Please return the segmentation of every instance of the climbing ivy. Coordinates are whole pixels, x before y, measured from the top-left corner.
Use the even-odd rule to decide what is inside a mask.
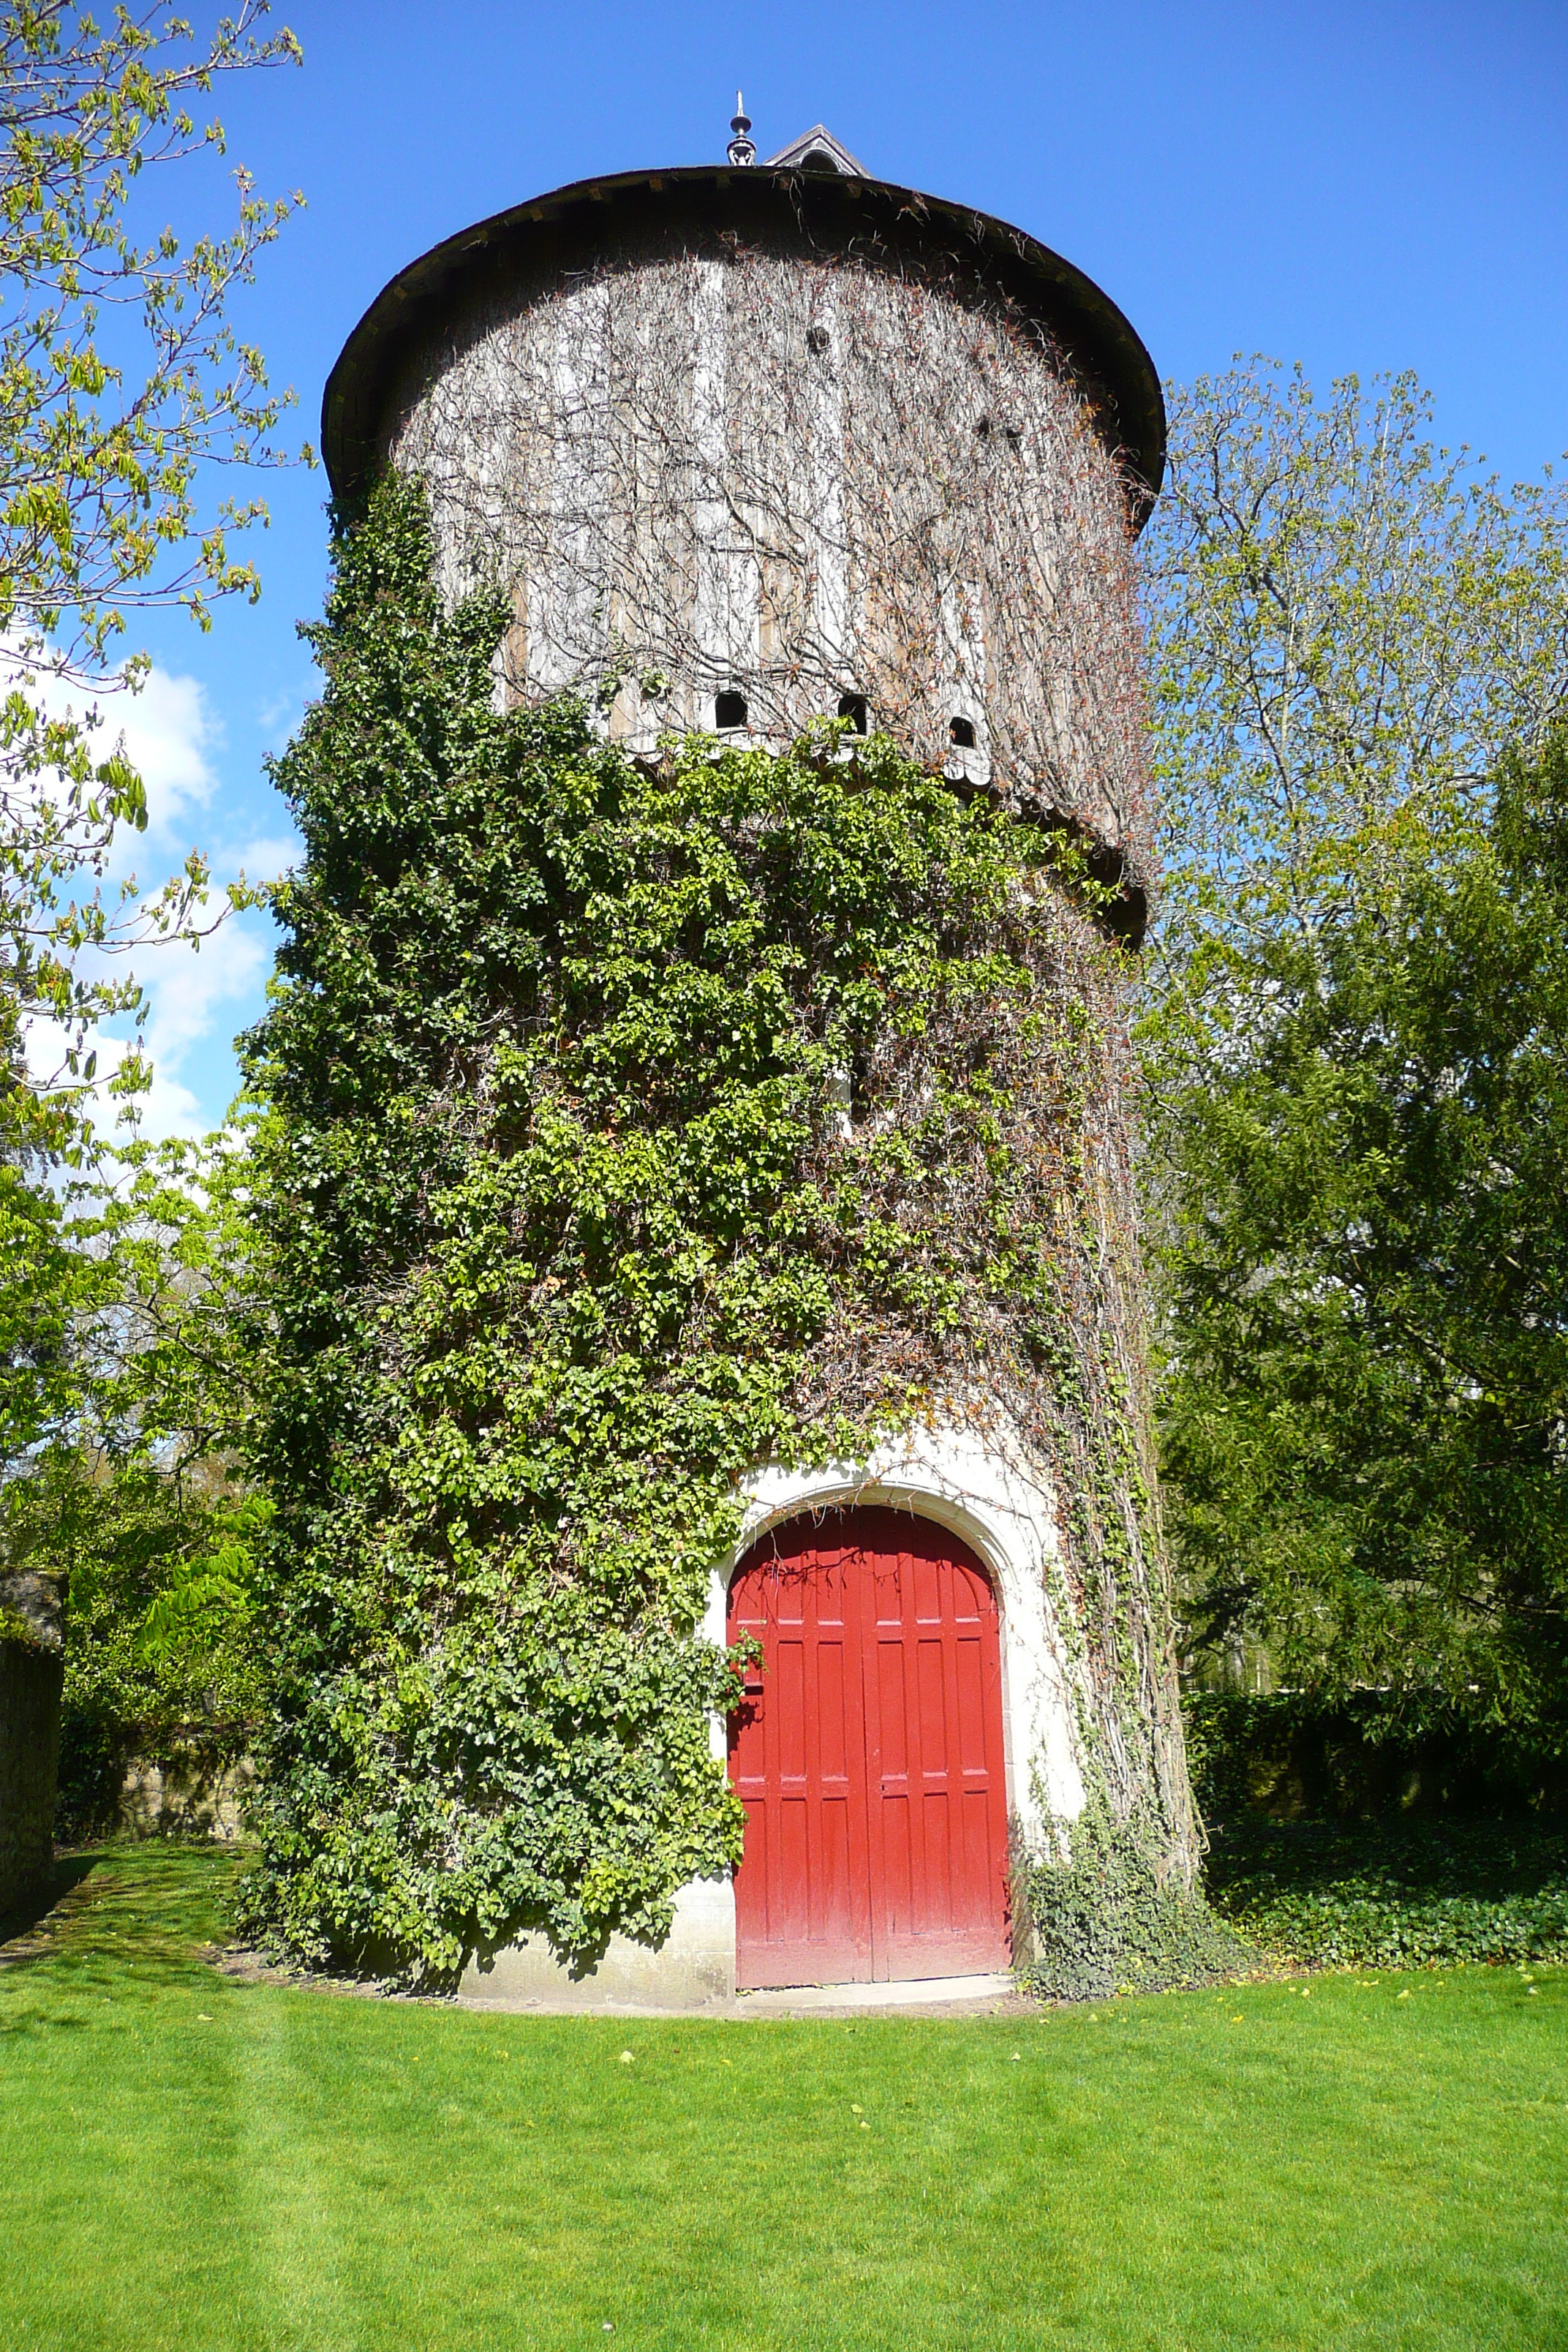
[[[1212,1910],[1204,1895],[1170,1874],[1163,1825],[1144,1807],[1120,1820],[1112,1814],[1100,1790],[1091,1786],[1084,1811],[1072,1821],[1049,1823],[1045,1852],[1031,1857],[1016,1889],[1029,1951],[1021,1979],[1036,1995],[1047,2000],[1098,1999],[1126,1991],[1152,1991],[1214,1981],[1257,1966],[1258,1954]]]
[[[589,702],[500,708],[493,656],[512,615],[498,594],[440,604],[421,491],[390,478],[339,529],[327,618],[310,632],[326,686],[275,772],[305,838],[302,866],[275,894],[283,942],[270,1011],[247,1042],[249,1082],[265,1106],[254,1171],[263,1406],[257,1467],[275,1503],[267,1598],[272,1725],[261,1757],[260,1860],[247,1896],[252,1925],[299,1954],[436,1982],[525,1924],[586,1957],[615,1929],[656,1938],[680,1883],[738,1858],[742,1815],[710,1748],[710,1720],[735,1700],[734,1662],[700,1633],[711,1569],[741,1530],[740,1481],[758,1464],[861,1457],[889,1429],[1005,1409],[1054,1457],[1116,1382],[1084,1370],[1079,1291],[1113,1324],[1099,1176],[1084,1163],[1085,1116],[1106,1095],[1103,1001],[1117,951],[1098,938],[1050,836],[828,721],[784,755],[671,740],[655,762],[626,756]],[[1065,1618],[1091,1583],[1113,1648],[1129,1615],[1124,1508],[1114,1495],[1090,1515],[1117,1528],[1104,1576],[1068,1527]]]

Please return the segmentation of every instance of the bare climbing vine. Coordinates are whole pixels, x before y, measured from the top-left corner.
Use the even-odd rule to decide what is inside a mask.
[[[717,239],[709,249],[626,262],[470,310],[440,346],[412,352],[388,455],[428,485],[443,593],[450,601],[482,580],[515,583],[503,669],[521,699],[618,677],[609,732],[641,751],[669,728],[713,728],[719,694],[739,693],[752,736],[781,749],[848,694],[923,767],[995,786],[1011,806],[1058,810],[1142,865],[1144,720],[1125,478],[1068,372],[1037,324],[964,284],[952,265],[930,283],[853,261],[764,251]]]

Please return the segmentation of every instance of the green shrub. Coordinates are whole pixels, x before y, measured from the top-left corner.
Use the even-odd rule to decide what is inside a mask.
[[[1221,1916],[1271,1955],[1311,1967],[1399,1967],[1568,1958],[1568,1831],[1525,1817],[1396,1821],[1363,1824],[1239,1820],[1217,1837],[1205,1874],[1210,1898]]]
[[[258,1675],[248,1615],[237,1596],[226,1606],[226,1573],[258,1529],[263,1507],[223,1491],[209,1475],[163,1467],[144,1456],[117,1463],[81,1446],[51,1446],[0,1496],[0,1546],[11,1561],[58,1580],[68,1592],[56,1834],[66,1840],[94,1839],[117,1826],[126,1768],[132,1757],[203,1778],[235,1763],[249,1746],[258,1702]]]
[[[1451,1815],[1558,1805],[1568,1796],[1568,1763],[1531,1738],[1475,1717],[1440,1693],[1366,1689],[1250,1692],[1222,1688],[1185,1694],[1182,1714],[1194,1797],[1206,1822],[1226,1823],[1248,1811],[1321,1818],[1371,1818],[1400,1810]]]

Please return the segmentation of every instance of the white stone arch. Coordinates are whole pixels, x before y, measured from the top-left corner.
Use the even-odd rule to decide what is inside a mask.
[[[721,1647],[726,1641],[728,1591],[736,1568],[763,1533],[807,1512],[883,1504],[932,1520],[963,1540],[978,1556],[994,1582],[1000,1621],[1005,1791],[1010,1820],[1028,1847],[1041,1843],[1047,1814],[1070,1821],[1083,1809],[1084,1789],[1077,1749],[1072,1678],[1049,1596],[1048,1579],[1060,1556],[1052,1489],[1015,1447],[977,1431],[927,1425],[880,1444],[865,1463],[837,1462],[800,1471],[764,1466],[745,1481],[746,1513],[740,1538],[711,1573],[703,1631]],[[727,1726],[717,1715],[710,1730],[716,1759],[727,1754]]]

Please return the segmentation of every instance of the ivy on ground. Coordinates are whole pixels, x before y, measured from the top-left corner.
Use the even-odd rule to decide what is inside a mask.
[[[570,1955],[592,1955],[614,1928],[656,1938],[680,1883],[738,1859],[742,1819],[708,1727],[735,1698],[733,1662],[700,1633],[711,1568],[740,1531],[739,1483],[757,1463],[864,1455],[873,1437],[990,1388],[1004,1396],[1072,1353],[1052,1317],[1064,1255],[1050,1221],[1083,1225],[1071,1192],[1093,1021],[1063,959],[1103,952],[1053,883],[1049,838],[831,723],[784,757],[689,740],[640,762],[604,738],[581,701],[500,709],[491,659],[510,615],[499,596],[440,606],[420,491],[389,479],[339,537],[328,618],[310,633],[327,686],[276,772],[306,841],[302,866],[275,895],[284,940],[271,1010],[248,1042],[249,1081],[265,1106],[254,1173],[265,1402],[257,1466],[276,1505],[267,1601],[271,1693],[249,1920],[293,1952],[435,1982],[527,1924]]]
[[[1568,1835],[1558,1820],[1521,1812],[1431,1818],[1390,1816],[1371,1822],[1283,1821],[1240,1815],[1217,1834],[1205,1875],[1215,1909],[1266,1953],[1306,1967],[1412,1967],[1568,1959]]]

